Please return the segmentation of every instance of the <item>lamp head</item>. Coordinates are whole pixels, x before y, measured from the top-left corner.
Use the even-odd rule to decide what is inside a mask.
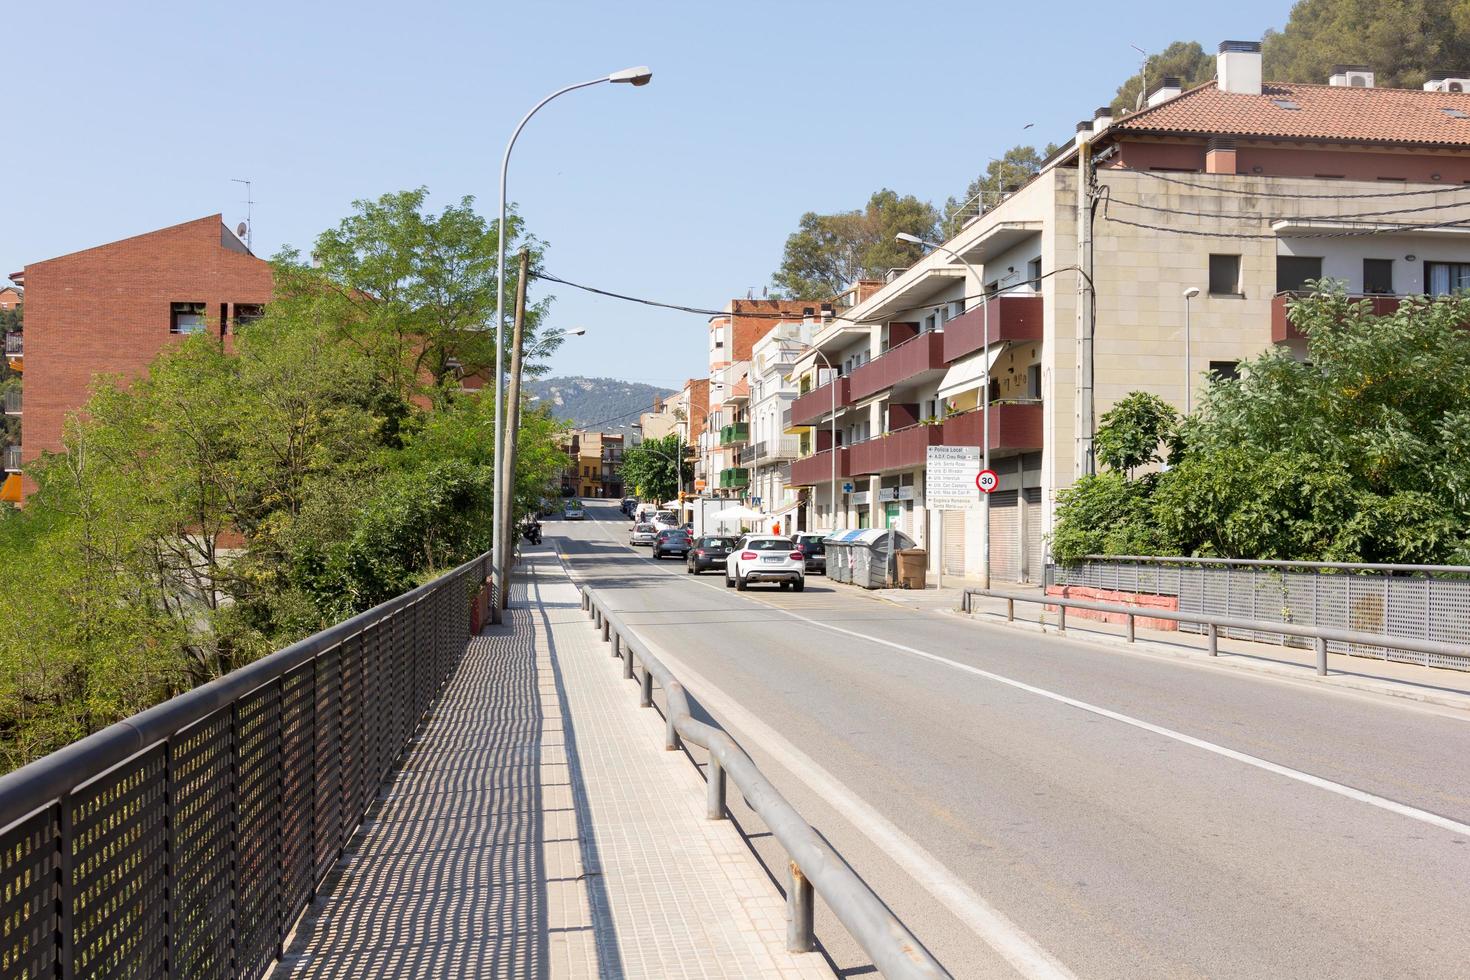
[[[1200,289],[1197,287],[1190,287],[1184,291],[1183,296],[1187,299],[1192,299],[1200,294]]]
[[[895,235],[895,240],[912,244],[923,245],[926,243],[917,236],[904,232],[900,232]]]
[[[640,87],[649,83],[652,78],[652,70],[646,66],[637,66],[612,73],[608,77],[608,81],[614,83],[629,83],[636,87]]]
[[[587,333],[585,328],[577,328],[563,331],[563,334],[569,336],[583,336]]]

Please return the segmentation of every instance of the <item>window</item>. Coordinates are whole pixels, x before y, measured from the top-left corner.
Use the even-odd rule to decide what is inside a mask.
[[[933,314],[927,316],[923,322],[923,332],[927,333],[935,330],[937,325],[937,315]]]
[[[1042,259],[1039,257],[1031,260],[1028,264],[1028,278],[1030,287],[1036,291],[1040,291],[1041,287],[1042,265]]]
[[[1270,100],[1278,107],[1285,110],[1300,110],[1300,105],[1291,99],[1285,98],[1274,98]]]
[[[1217,381],[1229,381],[1238,379],[1240,375],[1238,361],[1209,361],[1209,373],[1212,380]]]
[[[1241,295],[1240,276],[1240,255],[1210,254],[1209,259],[1209,292],[1213,295]]]
[[[1041,391],[1041,364],[1033,364],[1027,367],[1027,398],[1038,399],[1042,398]]]
[[[1430,295],[1437,296],[1447,295],[1461,291],[1470,290],[1470,264],[1462,263],[1426,262],[1426,277],[1427,291]]]
[[[204,332],[205,327],[205,304],[192,302],[173,302],[171,306],[170,332],[174,334],[192,334]]]
[[[245,304],[237,303],[234,308],[235,312],[235,327],[237,331],[241,328],[261,319],[264,314],[264,307],[260,304]]]
[[[1363,289],[1365,293],[1374,294],[1393,294],[1393,259],[1373,259],[1363,259]]]
[[[1276,261],[1277,271],[1276,292],[1299,292],[1309,290],[1307,282],[1321,279],[1322,273],[1322,257],[1278,255]],[[1212,292],[1214,291],[1212,279]]]

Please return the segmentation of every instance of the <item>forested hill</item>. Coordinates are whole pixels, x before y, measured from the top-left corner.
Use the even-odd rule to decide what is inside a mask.
[[[613,431],[638,421],[638,413],[651,410],[655,397],[671,395],[672,390],[641,383],[629,382],[611,378],[594,378],[575,376],[540,379],[529,382],[528,386],[533,405],[549,405],[554,415],[576,427]]]

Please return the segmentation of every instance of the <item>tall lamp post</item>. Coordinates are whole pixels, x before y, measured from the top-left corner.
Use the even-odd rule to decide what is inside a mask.
[[[911,234],[901,232],[894,236],[897,240],[944,252],[962,264],[980,288],[983,320],[983,337],[981,402],[982,412],[982,469],[990,469],[990,430],[989,417],[990,387],[990,347],[988,313],[989,294],[985,288],[983,278],[977,273],[972,264],[957,252],[942,244],[927,241]],[[989,589],[991,584],[990,494],[986,493],[982,495],[982,565],[981,588]],[[942,567],[943,557],[939,559]]]
[[[825,364],[829,373],[829,384],[831,388],[830,434],[830,465],[831,469],[830,488],[833,513],[833,530],[838,530],[837,483],[836,467],[837,455],[837,432],[835,372],[826,354],[813,344],[792,339],[780,341],[782,344],[809,350]]]
[[[1190,287],[1183,292],[1184,304],[1184,356],[1185,378],[1185,416],[1192,413],[1192,384],[1191,347],[1191,324],[1190,320],[1191,300],[1200,294],[1200,289],[1196,287]]]
[[[493,486],[498,489],[504,483],[504,404],[505,400],[504,333],[504,293],[508,170],[511,154],[517,139],[532,116],[551,101],[569,92],[603,83],[620,83],[642,86],[651,81],[652,73],[647,66],[639,66],[561,88],[541,100],[520,120],[507,143],[502,162],[499,185],[499,223],[497,227],[497,293],[495,323],[495,372]],[[504,523],[508,504],[502,493],[496,492],[492,507],[492,563],[495,570],[495,586],[503,593],[507,586],[507,544]],[[492,622],[500,623],[500,603],[492,603]]]

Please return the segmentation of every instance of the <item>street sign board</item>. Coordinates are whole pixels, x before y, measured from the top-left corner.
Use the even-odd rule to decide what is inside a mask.
[[[854,484],[850,482],[844,482],[842,485],[842,492],[850,494],[854,492]]]
[[[925,498],[928,506],[937,510],[961,510],[977,507],[979,503],[976,480],[981,468],[980,448],[976,446],[929,446],[927,450],[925,484]]]
[[[696,479],[694,482],[695,491],[702,492],[706,489],[706,481],[703,479]]]
[[[988,469],[983,469],[976,475],[975,484],[981,492],[988,494],[994,491],[998,484],[998,475],[995,471]]]

